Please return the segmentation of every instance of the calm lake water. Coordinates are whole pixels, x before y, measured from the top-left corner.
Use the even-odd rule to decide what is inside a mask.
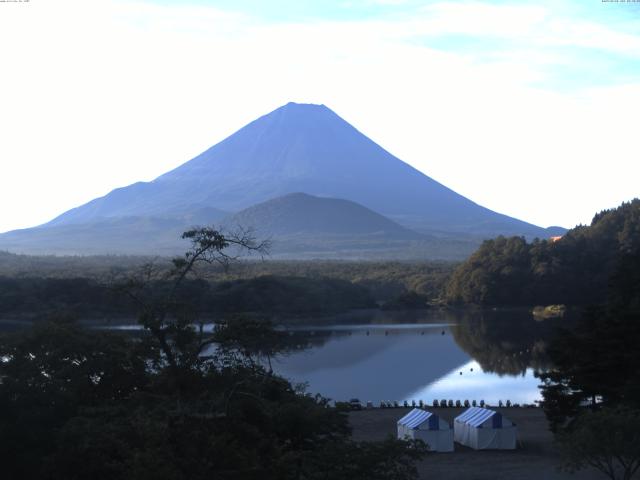
[[[393,312],[379,312],[361,315],[353,322],[327,326],[295,327],[290,334],[305,336],[311,343],[310,348],[277,359],[272,366],[276,372],[296,383],[307,382],[309,393],[319,393],[334,400],[347,400],[354,397],[377,404],[381,401],[422,400],[430,405],[434,399],[473,400],[496,404],[507,399],[514,403],[533,403],[541,398],[534,372],[548,367],[544,350],[553,329],[563,323],[562,319],[535,321],[530,313],[521,311],[479,312],[430,311],[425,313]]]
[[[382,401],[423,401],[431,406],[434,399],[484,401],[492,405],[509,400],[513,403],[532,403],[541,399],[534,371],[547,369],[546,346],[556,327],[568,325],[569,319],[534,320],[530,312],[522,310],[480,311],[434,310],[419,312],[394,312],[372,311],[307,320],[318,325],[282,327],[292,336],[293,342],[308,347],[286,356],[277,357],[272,363],[275,371],[295,383],[306,383],[308,393],[317,393],[336,401],[345,401],[355,397],[378,405]],[[139,330],[138,324],[106,328]],[[20,328],[21,322],[14,324],[3,322],[4,329]]]

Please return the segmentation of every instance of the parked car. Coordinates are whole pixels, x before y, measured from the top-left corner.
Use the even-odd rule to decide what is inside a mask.
[[[349,402],[351,409],[356,410],[361,410],[362,408],[362,404],[359,399],[355,398],[351,398]]]

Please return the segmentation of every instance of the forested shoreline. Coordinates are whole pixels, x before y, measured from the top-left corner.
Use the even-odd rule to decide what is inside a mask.
[[[492,306],[526,306],[560,304],[584,306],[606,302],[610,278],[629,254],[636,251],[640,245],[640,200],[636,199],[617,208],[596,214],[590,226],[579,226],[569,231],[559,239],[539,240],[528,242],[522,237],[501,237],[485,241],[469,259],[456,268],[446,286],[444,297],[449,304],[474,304]]]
[[[184,480],[216,478],[236,480],[351,478],[355,480],[416,479],[415,463],[428,453],[424,443],[390,438],[380,442],[354,442],[350,437],[350,428],[344,410],[328,407],[329,399],[307,393],[301,385],[294,385],[267,368],[272,357],[296,348],[287,333],[275,330],[268,321],[235,316],[217,324],[211,334],[194,328],[193,320],[198,310],[182,289],[186,278],[197,273],[196,266],[226,260],[224,250],[229,242],[217,231],[205,228],[188,232],[192,245],[183,257],[173,259],[173,268],[162,275],[163,283],[156,285],[152,271],[122,280],[118,286],[136,305],[138,325],[148,334],[138,337],[116,332],[86,329],[67,317],[55,317],[18,332],[0,335],[0,439],[0,458],[4,474],[13,479],[149,479]],[[249,241],[237,240],[244,249],[259,248]]]
[[[403,309],[426,308],[429,301],[438,298],[455,264],[441,262],[425,263],[384,262],[262,261],[237,261],[229,271],[217,266],[206,265],[197,279],[187,279],[181,287],[181,295],[186,296],[201,314],[209,317],[237,313],[248,313],[270,315],[320,315],[340,313],[350,310],[376,308],[387,305]],[[137,275],[145,268],[153,268],[159,275],[170,270],[170,262],[165,258],[154,259],[139,257],[31,257],[0,252],[0,319],[31,319],[58,312],[63,312],[84,319],[133,317],[135,313],[135,305],[115,287],[122,279]],[[159,291],[163,288],[162,279],[153,283]]]
[[[271,357],[304,346],[273,327],[270,320],[279,313],[331,313],[356,308],[423,308],[430,302],[450,305],[513,306],[544,303],[591,305],[572,327],[559,332],[542,353],[532,347],[527,359],[540,365],[544,409],[569,469],[580,469],[597,461],[610,463],[626,474],[640,467],[637,433],[640,401],[637,346],[640,338],[640,201],[636,200],[595,216],[592,226],[573,229],[558,241],[537,240],[530,243],[519,237],[490,239],[464,264],[349,263],[345,262],[239,263],[229,273],[225,268],[226,239],[219,232],[207,228],[185,233],[193,246],[182,258],[138,264],[135,260],[115,271],[109,261],[70,260],[85,276],[75,276],[54,258],[24,269],[25,258],[3,254],[0,282],[0,315],[21,315],[39,320],[32,328],[0,336],[0,406],[5,415],[0,424],[0,437],[13,439],[0,447],[0,458],[15,478],[87,478],[267,478],[416,478],[415,462],[425,456],[424,446],[396,441],[354,443],[343,411],[328,408],[328,399],[311,396],[267,369]],[[455,330],[456,339],[478,355],[486,367],[514,373],[522,369],[517,336],[511,337],[480,322]],[[147,334],[139,337],[83,328],[73,320],[93,313],[115,316],[131,313]],[[506,338],[514,360],[496,365],[497,355],[474,329],[487,329],[487,338]],[[214,312],[221,316],[211,335],[196,327],[197,321]],[[593,433],[607,433],[605,449]],[[213,342],[217,347],[215,354],[204,353]],[[612,423],[621,434],[602,429]],[[237,315],[244,312],[258,313],[261,317]],[[533,328],[527,341],[536,341]],[[205,452],[222,453],[209,459]]]
[[[598,213],[590,226],[577,226],[557,241],[537,239],[529,243],[522,237],[501,237],[485,241],[468,260],[460,264],[445,262],[400,262],[298,261],[249,260],[237,262],[228,270],[218,265],[206,265],[198,278],[186,281],[180,290],[204,316],[214,317],[235,313],[294,316],[332,314],[363,308],[406,309],[426,308],[430,305],[474,305],[494,307],[532,307],[538,305],[562,304],[579,307],[604,302],[610,276],[628,252],[633,251],[640,242],[640,200],[635,200],[614,209]],[[131,301],[113,288],[122,278],[138,274],[143,268],[152,268],[157,272],[168,272],[171,267],[169,259],[140,257],[31,257],[0,252],[0,318],[25,319],[61,312],[85,319],[131,317],[135,310]],[[157,280],[154,285],[161,290],[163,280]]]

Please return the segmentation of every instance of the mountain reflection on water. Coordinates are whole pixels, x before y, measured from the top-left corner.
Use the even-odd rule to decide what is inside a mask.
[[[483,400],[494,405],[500,400],[531,404],[540,397],[534,371],[546,369],[548,364],[545,354],[546,344],[556,326],[563,325],[568,319],[535,321],[529,312],[520,310],[500,311],[471,311],[435,310],[426,312],[375,312],[355,319],[357,323],[343,323],[327,326],[290,328],[290,335],[309,347],[278,359],[273,367],[277,372],[295,382],[307,382],[309,393],[318,393],[335,400],[347,400],[354,397],[377,404],[384,400],[422,400],[430,404],[435,399]]]

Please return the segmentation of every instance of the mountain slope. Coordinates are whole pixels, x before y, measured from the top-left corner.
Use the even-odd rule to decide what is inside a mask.
[[[543,229],[484,208],[443,186],[395,157],[358,131],[325,106],[290,103],[258,119],[190,161],[148,183],[140,182],[114,191],[57,217],[49,225],[80,223],[103,217],[178,215],[196,208],[211,207],[231,211],[237,211],[268,199],[294,192],[351,200],[413,228],[422,230],[472,234],[489,237],[499,234],[511,234],[547,237],[547,232]]]
[[[478,245],[477,241],[466,239],[440,239],[416,233],[358,204],[345,200],[314,197],[300,192],[272,199],[221,219],[221,212],[206,210],[199,214],[173,218],[134,216],[105,218],[101,217],[94,221],[47,226],[10,232],[0,235],[0,248],[20,253],[39,254],[92,255],[103,254],[156,255],[172,255],[182,253],[188,244],[179,238],[183,232],[195,225],[213,224],[220,225],[224,231],[232,231],[238,228],[253,228],[256,238],[271,240],[271,257],[283,259],[426,259],[459,260],[467,257]]]
[[[275,235],[279,236],[300,235],[375,235],[391,239],[417,240],[422,236],[354,202],[340,199],[317,197],[302,193],[293,193],[267,201],[240,211],[222,222],[227,225],[253,228],[257,235]]]
[[[269,239],[271,244],[271,255],[278,258],[349,258],[353,259],[390,258],[425,258],[454,260],[466,257],[477,244],[472,241],[458,241],[450,239],[444,242],[440,239],[414,232],[354,202],[340,199],[317,197],[302,193],[294,193],[275,198],[243,210],[223,220],[223,228],[233,231],[238,228],[251,228],[257,238]]]
[[[216,223],[229,214],[215,209],[199,209],[189,214],[173,216],[143,216],[101,217],[82,223],[43,226],[35,228],[16,230],[0,235],[0,249],[18,253],[45,255],[52,254],[75,255],[124,254],[135,255],[172,255],[184,251],[189,245],[179,238],[183,232],[194,225],[204,225]]]

